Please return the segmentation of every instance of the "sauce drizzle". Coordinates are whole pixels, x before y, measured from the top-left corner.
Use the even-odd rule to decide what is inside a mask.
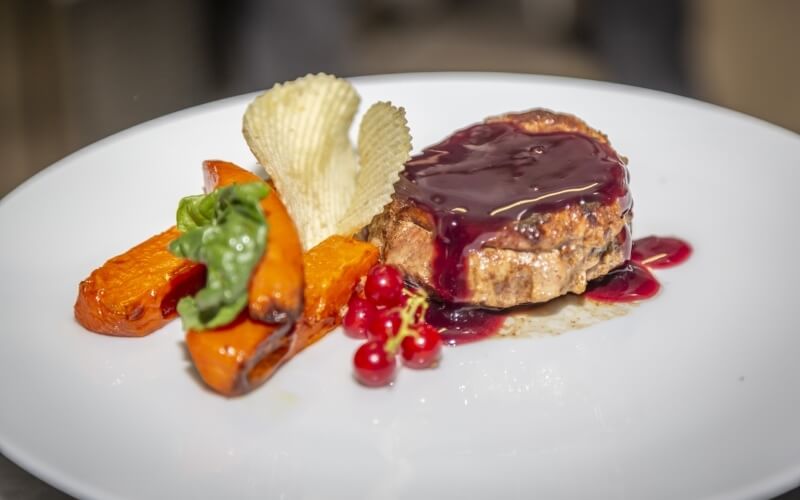
[[[661,284],[648,268],[663,268],[675,266],[686,261],[692,253],[692,247],[685,241],[677,238],[651,236],[633,241],[632,259],[603,277],[590,282],[583,296],[593,301],[611,303],[630,303],[648,299],[657,295],[661,288]],[[425,320],[438,329],[446,345],[454,346],[476,341],[495,335],[501,328],[508,312],[477,308],[450,303],[436,302],[432,301]]]
[[[435,301],[431,301],[425,318],[426,322],[438,329],[441,337],[446,345],[453,346],[472,342],[489,337],[497,333],[502,326],[506,316],[504,312],[472,307],[462,306],[455,304]]]
[[[649,236],[644,238],[638,239],[633,243],[631,254],[631,260],[651,268],[666,268],[675,266],[682,263],[688,259],[692,252],[692,248],[686,241],[672,237]]]
[[[608,145],[585,135],[570,132],[530,133],[512,123],[494,122],[474,125],[458,131],[440,143],[430,147],[408,161],[396,186],[396,195],[411,201],[432,216],[435,234],[432,283],[443,302],[432,301],[426,317],[427,322],[438,329],[447,345],[458,345],[486,338],[499,332],[507,312],[476,308],[462,303],[469,297],[467,278],[467,256],[470,250],[480,248],[499,231],[538,213],[557,211],[571,205],[594,203],[608,204],[618,200],[624,213],[632,208],[626,164]],[[691,245],[679,239],[652,236],[631,242],[627,228],[621,233],[626,257],[631,253],[631,259],[605,276],[589,283],[584,297],[603,302],[632,302],[652,298],[662,286],[648,269],[670,267],[684,262],[692,253]]]
[[[633,302],[648,299],[654,296],[659,292],[661,285],[647,268],[633,261],[629,261],[600,278],[589,283],[583,297],[602,302]]]
[[[467,255],[471,249],[480,247],[497,232],[510,225],[539,213],[558,210],[570,205],[593,203],[607,204],[619,200],[624,211],[630,210],[631,202],[627,186],[628,172],[622,159],[606,144],[579,133],[530,133],[511,123],[497,122],[474,125],[456,132],[439,144],[427,148],[407,163],[396,186],[397,195],[409,200],[433,216],[435,236],[432,283],[440,297],[450,302],[464,302],[469,296],[467,281]]]

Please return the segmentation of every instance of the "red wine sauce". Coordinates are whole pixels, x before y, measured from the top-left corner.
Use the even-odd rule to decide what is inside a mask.
[[[634,241],[631,253],[631,260],[651,268],[668,268],[682,263],[688,259],[692,252],[692,248],[686,241],[672,237],[668,237],[649,236]]]
[[[446,301],[463,302],[469,298],[467,279],[467,255],[472,248],[479,248],[496,232],[536,213],[556,211],[568,206],[597,202],[605,205],[619,200],[625,212],[632,207],[627,185],[628,173],[624,163],[608,145],[582,134],[565,132],[530,134],[512,123],[483,123],[458,131],[440,143],[426,149],[407,163],[396,186],[397,195],[410,201],[430,214],[434,223],[435,242],[432,281],[438,295]]]
[[[593,203],[608,204],[619,200],[623,211],[631,210],[632,203],[628,189],[628,172],[622,159],[606,144],[579,133],[530,133],[513,124],[501,122],[478,124],[456,132],[439,144],[427,148],[408,162],[396,186],[396,195],[409,200],[430,214],[434,224],[435,242],[432,281],[438,295],[447,302],[432,302],[426,316],[428,322],[439,329],[446,344],[457,345],[492,336],[502,326],[505,316],[503,312],[460,305],[469,295],[467,280],[467,256],[470,250],[479,248],[497,232],[536,213],[560,210],[571,205]],[[645,266],[668,267],[685,261],[691,253],[691,246],[675,238],[649,237],[633,242],[631,251],[629,231],[627,227],[619,236],[625,239],[623,247],[626,259],[630,252],[632,260],[589,284],[585,296],[593,300],[607,302],[629,302],[647,299],[658,293],[661,285]]]
[[[466,306],[450,303],[432,301],[426,314],[426,322],[438,329],[445,344],[453,346],[484,339],[498,332],[507,316],[503,312]]]
[[[608,302],[633,302],[647,299],[656,295],[662,286],[647,268],[635,262],[629,261],[600,278],[589,283],[583,296],[595,301]]]

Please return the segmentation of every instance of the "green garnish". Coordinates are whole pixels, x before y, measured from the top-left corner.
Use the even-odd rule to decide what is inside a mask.
[[[269,194],[268,186],[260,182],[224,186],[208,194],[185,197],[180,201],[176,216],[178,229],[184,234],[171,242],[169,249],[174,255],[205,264],[207,269],[207,284],[193,297],[184,297],[178,303],[177,310],[182,319],[184,329],[201,330],[217,328],[232,322],[247,304],[248,285],[253,271],[264,252],[268,226],[259,202]]]

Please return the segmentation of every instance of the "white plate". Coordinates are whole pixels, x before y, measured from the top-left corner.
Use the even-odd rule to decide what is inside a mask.
[[[354,78],[364,104],[387,99],[406,107],[416,149],[436,141],[458,128],[492,114],[541,106],[574,113],[608,134],[617,149],[629,157],[636,208],[635,235],[676,234],[694,243],[696,253],[686,265],[658,273],[664,292],[628,315],[560,336],[489,341],[447,350],[440,369],[424,372],[402,371],[393,389],[365,390],[350,379],[351,356],[357,344],[336,331],[292,361],[262,388],[243,398],[227,400],[204,389],[192,375],[177,322],[145,339],[117,339],[86,333],[71,318],[78,281],[106,259],[171,224],[178,198],[201,190],[200,162],[221,157],[250,167],[255,164],[238,130],[249,95],[170,115],[106,139],[57,163],[5,198],[0,205],[2,337],[0,357],[0,450],[27,469],[70,494],[91,498],[398,498],[748,498],[772,495],[794,486],[800,478],[800,335],[795,318],[798,234],[796,194],[800,180],[800,136],[754,119],[693,100],[632,88],[566,79],[508,75],[436,74]]]

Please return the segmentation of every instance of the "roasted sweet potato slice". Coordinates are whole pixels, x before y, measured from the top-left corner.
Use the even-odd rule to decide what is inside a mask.
[[[252,319],[244,312],[235,322],[215,330],[205,331],[187,331],[186,342],[195,367],[206,384],[216,391],[224,395],[231,396],[244,393],[266,380],[285,359],[295,338],[291,331],[293,325],[289,323],[281,325],[262,323]]]
[[[205,284],[205,269],[203,265],[173,256],[168,250],[169,243],[181,234],[173,227],[143,242],[124,253],[109,260],[102,266],[91,273],[89,277],[80,283],[78,296],[74,309],[76,321],[89,330],[106,335],[137,337],[144,336],[160,328],[176,316],[175,307],[181,297],[195,293]]]
[[[250,282],[248,310],[252,318],[265,322],[280,323],[296,319],[302,311],[303,297],[302,247],[294,224],[273,186],[271,192],[262,202],[262,209],[267,219],[269,228],[265,253],[255,270]],[[219,187],[233,184],[261,181],[258,176],[231,163],[222,161],[206,161],[203,165],[206,192],[210,192]]]
[[[378,261],[379,251],[374,245],[356,240],[352,238],[334,235],[328,238],[308,251],[303,257],[306,280],[304,313],[298,328],[298,336],[302,338],[297,344],[302,348],[316,341],[341,322],[340,310],[346,305],[356,284]]]
[[[245,314],[232,324],[215,330],[186,332],[186,342],[190,355],[201,377],[207,385],[223,395],[233,396],[245,393],[263,383],[285,362],[307,346],[316,341],[341,322],[341,312],[357,283],[378,260],[378,251],[375,246],[348,238],[334,236],[325,240],[305,254],[303,259],[306,278],[304,314],[293,330],[289,331],[290,324],[280,326],[258,322]]]

